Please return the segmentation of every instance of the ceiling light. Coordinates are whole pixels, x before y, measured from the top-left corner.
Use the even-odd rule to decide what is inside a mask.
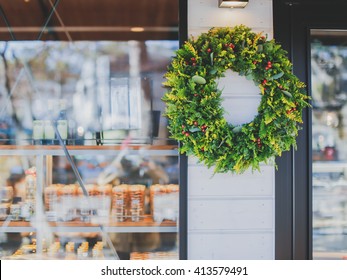
[[[248,4],[248,0],[219,0],[219,8],[243,8]]]
[[[143,32],[145,29],[142,27],[132,27],[131,26],[130,31],[135,32]]]

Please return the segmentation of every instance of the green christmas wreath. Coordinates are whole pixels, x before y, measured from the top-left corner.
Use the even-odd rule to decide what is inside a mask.
[[[261,34],[253,33],[250,28],[241,25],[233,28],[212,28],[206,33],[202,33],[196,40],[190,39],[177,51],[165,75],[167,81],[163,84],[169,89],[165,94],[163,100],[166,104],[165,114],[169,122],[169,128],[172,138],[181,141],[181,152],[190,155],[195,155],[198,159],[209,167],[214,166],[215,172],[226,172],[241,173],[250,167],[259,170],[259,164],[270,160],[288,150],[292,146],[296,147],[296,138],[302,118],[302,110],[309,105],[308,97],[305,93],[305,86],[292,72],[292,63],[288,60],[286,51],[273,40],[269,40]],[[224,110],[222,106],[221,90],[217,88],[217,81],[229,69],[238,73],[258,85],[262,96],[257,115],[251,122],[238,126],[228,123],[224,117]]]

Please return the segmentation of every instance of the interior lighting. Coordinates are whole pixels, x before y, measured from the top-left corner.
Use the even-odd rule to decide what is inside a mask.
[[[133,32],[144,32],[145,29],[142,27],[131,27],[130,31],[131,30]]]
[[[248,4],[248,0],[218,0],[219,8],[243,8]]]

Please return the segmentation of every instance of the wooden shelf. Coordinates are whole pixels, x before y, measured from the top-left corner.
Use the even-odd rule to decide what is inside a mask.
[[[312,165],[314,174],[315,173],[319,173],[338,172],[346,172],[347,170],[347,162],[343,161],[314,161]]]

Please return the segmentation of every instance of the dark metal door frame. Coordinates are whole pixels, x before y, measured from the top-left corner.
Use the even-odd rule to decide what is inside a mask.
[[[188,230],[188,219],[187,215],[188,207],[188,194],[187,185],[188,160],[186,154],[179,154],[179,183],[180,187],[179,202],[179,259],[184,260],[188,260],[188,236],[187,238]],[[182,46],[184,42],[188,39],[188,21],[187,0],[179,0],[179,45]]]
[[[303,111],[303,119],[304,123],[297,139],[297,150],[284,153],[282,157],[275,159],[278,166],[275,181],[276,188],[275,227],[275,259],[312,259],[312,187],[311,123],[311,109]],[[310,96],[310,47],[309,38],[310,30],[314,28],[335,29],[347,29],[347,19],[345,13],[347,6],[347,1],[341,0],[331,0],[327,1],[319,0],[300,0],[295,1],[273,0],[274,24],[274,38],[286,49],[293,64],[293,71],[307,86],[308,93]]]

